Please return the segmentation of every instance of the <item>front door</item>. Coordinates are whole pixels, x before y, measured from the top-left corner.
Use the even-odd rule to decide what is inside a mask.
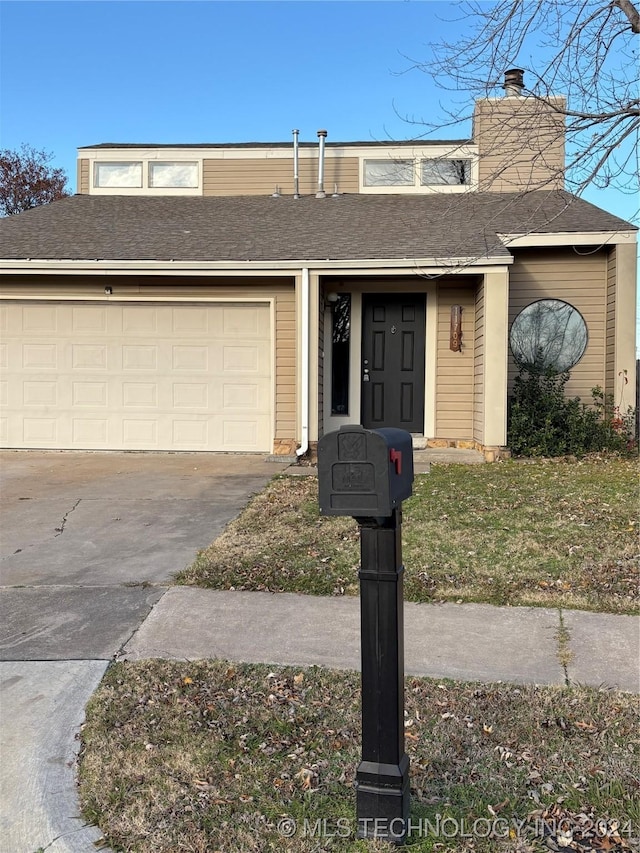
[[[421,434],[424,429],[425,324],[425,294],[364,294],[363,299],[362,398],[362,425],[367,428],[394,427]]]

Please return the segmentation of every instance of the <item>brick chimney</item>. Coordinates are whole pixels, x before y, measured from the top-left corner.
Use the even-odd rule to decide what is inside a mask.
[[[554,95],[543,101],[524,93],[524,70],[515,68],[506,71],[503,86],[505,93],[504,97],[478,99],[475,106],[473,124],[473,139],[479,150],[479,189],[484,191],[509,192],[537,189],[562,189],[564,185],[565,145],[565,116],[556,110],[564,108],[566,99]]]

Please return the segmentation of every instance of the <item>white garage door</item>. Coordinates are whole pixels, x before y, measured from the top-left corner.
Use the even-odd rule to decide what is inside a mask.
[[[43,302],[0,305],[1,446],[12,448],[32,448],[219,451],[270,451],[272,447],[272,408],[270,307],[267,303],[167,304],[52,304]]]

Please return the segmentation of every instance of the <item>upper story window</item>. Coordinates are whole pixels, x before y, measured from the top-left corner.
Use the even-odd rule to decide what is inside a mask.
[[[147,194],[152,195],[197,195],[202,183],[202,164],[200,160],[159,160],[143,157],[138,160],[112,160],[102,159],[93,161],[92,172],[92,184],[89,191],[100,194],[125,195]]]
[[[415,182],[414,173],[414,159],[406,160],[377,160],[365,159],[364,164],[364,185],[368,187],[385,186],[413,186]]]
[[[142,162],[134,161],[130,162],[94,162],[94,186],[102,188],[141,188],[143,176]]]
[[[198,162],[182,162],[174,161],[172,162],[149,162],[149,186],[156,188],[176,188],[181,187],[190,188],[194,188],[198,187]]]
[[[409,193],[423,194],[434,193],[461,193],[477,187],[478,175],[478,163],[472,146],[447,147],[443,146],[417,147],[409,153],[398,148],[382,152],[369,158],[363,150],[361,160],[360,192],[388,194]]]
[[[469,185],[471,181],[471,159],[430,158],[421,160],[421,185],[426,186],[450,186]]]

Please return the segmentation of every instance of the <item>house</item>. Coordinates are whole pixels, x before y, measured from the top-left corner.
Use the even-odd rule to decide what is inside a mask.
[[[627,371],[626,403],[634,401],[636,250],[636,227],[563,191],[564,145],[562,113],[523,95],[521,71],[507,71],[504,97],[478,101],[471,140],[333,143],[322,130],[313,142],[264,143],[178,145],[105,143],[78,149],[78,194],[0,222],[0,281],[2,353],[2,412],[0,446],[11,448],[258,452],[288,455],[312,452],[319,436],[346,423],[402,427],[414,434],[416,445],[478,447],[492,460],[505,452],[508,396],[519,363],[539,356],[572,372],[567,392],[587,400],[596,384],[620,400],[622,374]]]

